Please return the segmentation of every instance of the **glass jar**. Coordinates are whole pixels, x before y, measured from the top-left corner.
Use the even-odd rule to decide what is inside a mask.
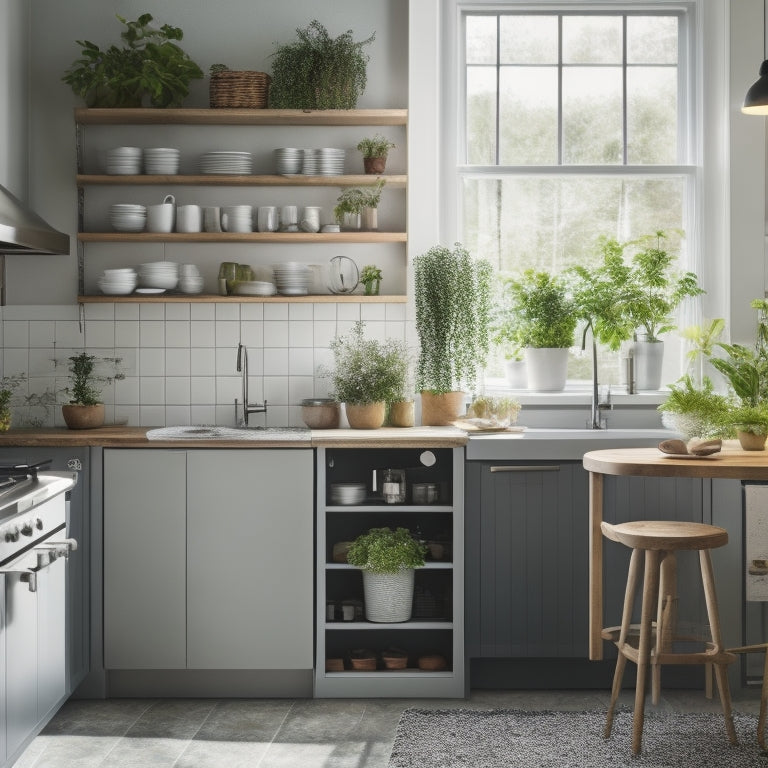
[[[404,503],[406,496],[406,488],[405,471],[401,469],[388,469],[384,471],[382,486],[382,493],[385,503],[391,504]]]

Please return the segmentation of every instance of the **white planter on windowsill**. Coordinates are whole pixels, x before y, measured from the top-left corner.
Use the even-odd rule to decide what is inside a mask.
[[[525,347],[525,359],[527,370],[527,387],[529,391],[544,392],[553,392],[565,390],[569,348],[541,348]]]

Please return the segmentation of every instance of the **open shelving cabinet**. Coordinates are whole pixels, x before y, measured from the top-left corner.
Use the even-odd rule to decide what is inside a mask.
[[[463,447],[441,448],[317,448],[316,615],[315,697],[465,697],[464,608]],[[424,567],[415,570],[413,615],[408,622],[378,623],[367,621],[364,612],[345,622],[337,610],[341,604],[364,604],[361,570],[333,560],[333,544],[352,540],[371,527],[406,527],[427,541],[440,544],[439,559],[428,559]],[[388,504],[372,490],[373,471],[390,468],[406,470],[407,497],[403,504]],[[358,505],[333,505],[330,488],[332,484],[364,481],[367,491],[365,502]],[[349,652],[363,648],[377,652],[378,669],[369,671],[352,670]],[[413,504],[411,490],[414,482],[436,483],[440,491],[437,502],[429,504]],[[401,670],[385,669],[381,661],[381,651],[394,648],[408,653],[407,667]],[[418,668],[419,656],[438,654],[447,660],[446,670],[430,671]],[[344,671],[327,669],[327,659],[343,660]],[[432,466],[425,466],[420,459],[425,452],[437,459]],[[334,620],[328,618],[329,602],[337,609]]]

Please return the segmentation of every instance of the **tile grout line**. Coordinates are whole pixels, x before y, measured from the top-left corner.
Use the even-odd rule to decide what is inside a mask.
[[[211,717],[216,708],[222,704],[222,700],[218,698],[210,709],[208,713],[194,733],[187,741],[187,743],[173,763],[171,767],[177,766],[179,761],[183,756],[194,740],[197,734],[199,734],[205,724]]]
[[[259,759],[254,768],[259,768],[262,764],[267,755],[269,749],[275,741],[283,726],[296,704],[296,699],[292,700],[289,708],[281,720],[274,734],[267,745],[262,755]]]
[[[156,699],[147,704],[147,705],[134,719],[126,728],[122,734],[116,738],[116,740],[114,744],[108,751],[99,765],[104,765],[108,758],[118,745],[126,736],[130,729],[160,700]]]

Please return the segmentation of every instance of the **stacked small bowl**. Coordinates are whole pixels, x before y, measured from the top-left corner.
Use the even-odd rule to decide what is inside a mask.
[[[302,173],[302,167],[303,153],[301,149],[295,148],[279,148],[274,150],[276,169],[277,174],[284,175],[295,175]]]
[[[339,505],[357,505],[364,502],[366,494],[366,488],[364,483],[353,483],[340,483],[331,485],[331,503]]]
[[[107,151],[107,163],[106,161],[107,174],[112,175],[136,175],[141,174],[142,166],[142,152],[141,148],[135,147],[117,147]]]
[[[174,148],[146,148],[143,153],[144,161],[144,170],[146,174],[155,175],[175,175],[179,173],[180,154],[179,150]]]
[[[138,276],[140,285],[143,288],[172,290],[177,287],[179,280],[179,271],[178,266],[175,262],[162,261],[158,262],[146,263],[140,265]]]
[[[185,264],[180,267],[178,287],[180,291],[185,294],[197,294],[202,292],[203,288],[203,279],[196,265],[192,264]]]
[[[317,171],[318,175],[328,176],[333,175],[340,175],[344,173],[345,149],[329,148],[321,148],[317,150],[318,157],[317,166]]]
[[[105,269],[102,275],[98,280],[98,286],[102,293],[110,295],[128,295],[137,287],[138,281],[138,277],[135,271],[131,268],[119,268],[117,269]]]
[[[122,232],[140,232],[144,230],[146,225],[147,210],[144,205],[123,203],[110,205],[109,214],[109,221],[114,230]]]
[[[291,296],[307,295],[309,286],[312,276],[312,272],[308,266],[304,264],[295,262],[285,262],[285,263],[273,265],[273,272],[278,293],[285,295]]]

